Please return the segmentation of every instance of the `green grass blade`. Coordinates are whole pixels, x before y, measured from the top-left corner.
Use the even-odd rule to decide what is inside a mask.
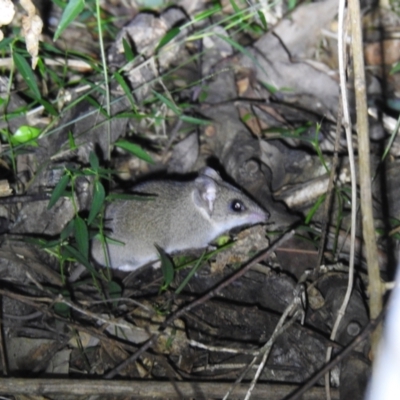
[[[51,196],[47,209],[51,209],[58,200],[64,193],[70,181],[70,179],[69,175],[64,175],[60,180],[54,189]]]
[[[125,140],[118,140],[115,144],[115,146],[119,147],[126,150],[141,159],[151,164],[154,164],[154,162],[150,155],[144,150],[139,146],[133,143],[129,142]]]
[[[261,11],[257,11],[259,17],[264,30],[265,31],[269,30],[268,29],[268,24],[265,18],[265,16],[263,12]]]
[[[59,114],[59,113],[54,107],[51,103],[43,99],[38,99],[38,100],[48,113],[53,116],[57,117]]]
[[[95,183],[94,190],[93,199],[88,218],[88,225],[91,225],[94,220],[100,211],[104,203],[105,199],[105,191],[104,187],[101,182],[97,181]]]
[[[168,31],[160,41],[155,50],[156,52],[158,51],[167,44],[175,38],[180,32],[180,28],[178,27],[174,27]]]
[[[163,275],[163,283],[160,289],[162,291],[167,290],[167,289],[172,282],[174,278],[174,266],[172,262],[168,256],[163,249],[156,244],[154,244],[159,254],[161,262],[161,268]]]
[[[115,71],[114,76],[115,78],[124,91],[125,94],[130,102],[133,109],[136,110],[136,104],[132,94],[132,92],[129,86],[122,75],[120,73],[116,72]]]
[[[201,125],[209,125],[211,121],[207,120],[198,118],[184,115],[181,115],[180,118],[182,121],[187,122],[192,124]]]
[[[181,283],[174,293],[179,294],[180,294],[182,290],[183,290],[190,280],[198,270],[199,268],[202,264],[205,258],[206,252],[204,252],[200,258],[198,260],[195,265],[191,270],[189,273]]]
[[[76,249],[72,246],[68,245],[64,247],[63,246],[62,253],[65,258],[67,257],[72,258],[83,264],[88,271],[92,273],[95,277],[100,278],[100,277],[99,273],[95,270],[88,260],[84,258],[82,254]]]
[[[22,76],[32,93],[35,99],[40,99],[41,97],[40,91],[38,85],[37,85],[35,76],[30,66],[24,57],[20,54],[13,52],[13,59],[16,67]]]
[[[89,238],[88,229],[86,223],[81,217],[77,216],[75,218],[74,230],[75,229],[74,235],[77,243],[78,248],[83,257],[87,260],[88,260],[89,254]]]
[[[135,57],[134,54],[134,53],[129,43],[123,37],[122,42],[124,50],[125,57],[127,61],[128,62],[129,62],[133,61]]]
[[[306,216],[305,223],[306,224],[308,225],[319,208],[324,201],[326,197],[326,195],[325,194],[320,196],[312,207],[310,211],[308,212]]]
[[[163,103],[177,115],[181,115],[182,113],[182,111],[170,100],[161,94],[153,90],[153,94]]]
[[[196,22],[198,22],[204,19],[206,19],[222,10],[222,6],[219,4],[215,4],[213,7],[200,13],[193,17],[191,22],[184,25],[182,28],[187,26]]]
[[[230,3],[235,13],[239,13],[241,12],[240,8],[239,8],[234,0],[230,0]]]
[[[92,150],[89,155],[89,162],[93,171],[97,172],[99,169],[99,160],[95,153]]]
[[[56,41],[62,33],[77,16],[81,13],[84,8],[85,4],[85,0],[70,0],[67,5],[62,15],[60,23],[53,37],[53,41]]]

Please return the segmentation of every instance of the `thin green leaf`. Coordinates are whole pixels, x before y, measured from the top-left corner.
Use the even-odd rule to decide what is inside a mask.
[[[123,242],[101,234],[99,233],[97,233],[97,234],[93,236],[93,238],[100,241],[104,241],[105,243],[120,246],[125,246],[125,243]]]
[[[75,140],[71,131],[69,131],[68,134],[68,138],[70,150],[73,150],[77,148],[75,141]]]
[[[154,162],[150,155],[144,150],[139,146],[133,143],[129,142],[125,140],[118,140],[115,144],[115,146],[119,147],[133,154],[139,158],[151,164],[154,164]]]
[[[161,268],[163,275],[163,283],[160,289],[162,291],[167,289],[172,282],[174,278],[174,267],[172,262],[168,256],[163,249],[156,244],[154,244],[159,254],[161,262]]]
[[[149,117],[145,114],[139,114],[135,112],[123,112],[113,115],[113,118],[133,118],[139,120],[141,120]]]
[[[222,8],[220,4],[216,4],[215,6],[207,10],[200,13],[193,17],[191,23],[198,22],[209,17],[222,10]],[[186,27],[187,23],[185,26]]]
[[[70,179],[69,175],[64,175],[60,180],[54,189],[51,196],[47,209],[51,209],[58,200],[64,193],[70,181]]]
[[[153,90],[153,94],[163,103],[177,115],[181,115],[182,113],[182,111],[170,100],[161,94]]]
[[[51,249],[55,247],[60,245],[60,240],[50,240],[50,241],[43,239],[39,239],[26,237],[23,241],[26,243],[34,244],[34,245],[44,249]]]
[[[40,99],[41,97],[40,91],[37,85],[36,81],[35,76],[30,66],[24,57],[17,52],[13,52],[13,59],[16,67],[22,76],[32,93],[35,99]]]
[[[100,181],[96,181],[94,187],[93,199],[92,202],[87,222],[90,226],[100,211],[104,203],[105,199],[105,191],[104,187]]]
[[[178,27],[174,27],[168,31],[160,41],[155,50],[156,52],[159,50],[175,38],[180,32],[180,28]]]
[[[99,160],[96,154],[92,151],[91,151],[89,155],[89,162],[91,166],[92,169],[97,172],[99,168]]]
[[[59,114],[59,112],[55,109],[51,103],[43,99],[38,99],[39,103],[43,106],[48,113],[53,116],[58,116]]]
[[[240,13],[241,10],[240,9],[237,5],[235,1],[234,0],[230,0],[230,3],[235,13]]]
[[[74,230],[74,226],[75,222],[73,218],[64,228],[61,232],[60,235],[60,240],[63,241],[67,239],[72,234]]]
[[[309,224],[312,218],[322,203],[324,202],[326,195],[324,194],[325,195],[321,195],[308,213],[307,213],[305,221],[305,224]]]
[[[124,37],[122,40],[122,42],[124,50],[125,57],[127,61],[128,62],[129,62],[133,61],[135,57],[132,49],[130,45],[126,40]]]
[[[75,220],[74,229],[75,237],[79,251],[86,260],[88,260],[89,256],[89,238],[88,229],[86,223],[81,217],[77,216],[76,215]]]
[[[203,260],[205,259],[206,251],[205,251],[196,263],[196,265],[191,269],[189,273],[181,283],[177,289],[176,289],[175,293],[178,294],[182,291],[189,281],[198,270],[199,268],[202,264]]]
[[[205,119],[202,119],[185,115],[182,115],[178,118],[185,122],[198,125],[209,125],[210,123],[210,121]]]
[[[9,35],[13,37],[3,39],[0,43],[0,51],[4,49],[9,48],[9,47],[15,39],[13,36],[14,35]]]
[[[264,30],[267,31],[268,29],[268,24],[265,17],[264,13],[261,11],[257,11],[258,15]]]
[[[110,298],[113,299],[117,299],[122,297],[122,286],[120,285],[116,282],[112,280],[108,282],[108,293]],[[116,307],[118,302],[116,301],[115,301],[112,303],[114,307]]]
[[[95,277],[100,278],[100,277],[99,273],[95,270],[88,260],[84,258],[80,251],[69,245],[63,247],[62,253],[65,258],[71,258],[76,260],[86,267],[86,269],[95,276]]]
[[[62,33],[70,24],[82,11],[85,5],[85,0],[69,0],[69,1],[62,15],[61,20],[56,31],[54,35],[53,41],[56,41]]]
[[[133,109],[136,110],[136,104],[132,94],[132,92],[129,86],[122,75],[120,73],[116,72],[115,71],[114,76],[115,78],[124,91],[125,94],[130,102]]]
[[[261,84],[272,94],[276,94],[274,93],[278,92],[278,89],[276,87],[265,82],[261,81]]]
[[[102,107],[100,103],[91,96],[87,96],[86,100],[95,108],[106,118],[108,119],[108,115],[106,110]]]

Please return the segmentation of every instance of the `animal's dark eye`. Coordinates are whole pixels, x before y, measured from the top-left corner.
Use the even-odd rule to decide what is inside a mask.
[[[238,213],[245,211],[245,207],[242,201],[237,199],[233,199],[230,205],[231,210]]]

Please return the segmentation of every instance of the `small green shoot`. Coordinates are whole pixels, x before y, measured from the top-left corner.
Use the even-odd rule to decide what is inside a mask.
[[[176,106],[174,102],[173,102],[169,99],[163,95],[154,90],[152,92],[158,99],[160,101],[164,104],[172,111],[178,116],[182,114],[182,113],[181,109]]]

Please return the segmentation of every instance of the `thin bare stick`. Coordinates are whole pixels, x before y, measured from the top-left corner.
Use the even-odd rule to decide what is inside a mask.
[[[11,393],[15,396],[24,395],[32,397],[36,394],[40,398],[66,398],[65,393],[70,399],[78,396],[86,398],[91,395],[98,395],[100,400],[109,397],[116,398],[149,399],[159,398],[172,399],[182,399],[184,393],[184,398],[206,399],[211,398],[221,398],[229,386],[230,382],[216,382],[193,380],[183,382],[175,380],[174,385],[164,379],[158,381],[145,379],[139,380],[122,380],[108,381],[96,379],[54,379],[47,377],[34,379],[28,378],[0,378],[0,393]],[[268,400],[281,400],[291,393],[298,385],[290,384],[281,384],[259,383],[255,389],[254,398],[259,399],[264,399],[268,393]],[[320,388],[312,388],[303,400],[314,400],[321,399],[322,392]],[[247,384],[243,384],[236,389],[235,398],[243,398],[247,389]],[[335,399],[339,399],[339,394],[336,390]]]
[[[6,359],[4,343],[3,330],[3,323],[4,322],[0,321],[0,355],[1,365],[4,377],[8,375],[8,365]],[[0,296],[0,304],[3,310],[3,296]]]
[[[376,319],[381,312],[382,308],[382,297],[384,289],[381,283],[380,276],[377,245],[374,225],[371,186],[370,155],[368,116],[368,111],[366,95],[366,86],[363,53],[363,49],[361,19],[359,0],[349,0],[349,6],[352,37],[352,42],[351,42],[354,66],[354,82],[356,102],[357,130],[359,157],[360,190],[361,204],[363,237],[366,251],[366,257],[369,280],[368,293],[369,291],[369,306],[371,319]],[[374,355],[380,335],[380,330],[379,326],[375,331],[371,338],[371,346],[372,352]]]
[[[302,303],[299,298],[300,294],[295,297],[289,307],[285,311],[280,320],[274,332],[271,337],[261,350],[263,356],[256,373],[251,383],[248,391],[246,394],[245,400],[249,400],[263,369],[264,368],[273,345],[279,336],[285,331],[292,325],[294,324],[301,314],[303,320],[304,318],[304,311],[301,307],[302,307]],[[295,308],[297,308],[290,320],[284,325],[284,323],[290,314],[293,312]]]
[[[345,313],[351,294],[353,286],[354,272],[355,245],[356,225],[357,199],[356,172],[352,142],[352,136],[347,93],[345,67],[345,35],[344,22],[345,0],[339,0],[338,21],[338,52],[340,80],[341,96],[343,108],[343,124],[345,128],[349,159],[351,179],[351,220],[350,239],[351,243],[350,247],[348,283],[345,295],[332,329],[330,339],[334,342],[341,321]],[[326,398],[330,400],[329,379],[328,372],[325,377]],[[328,347],[326,355],[326,362],[330,360],[332,353],[332,347]]]

